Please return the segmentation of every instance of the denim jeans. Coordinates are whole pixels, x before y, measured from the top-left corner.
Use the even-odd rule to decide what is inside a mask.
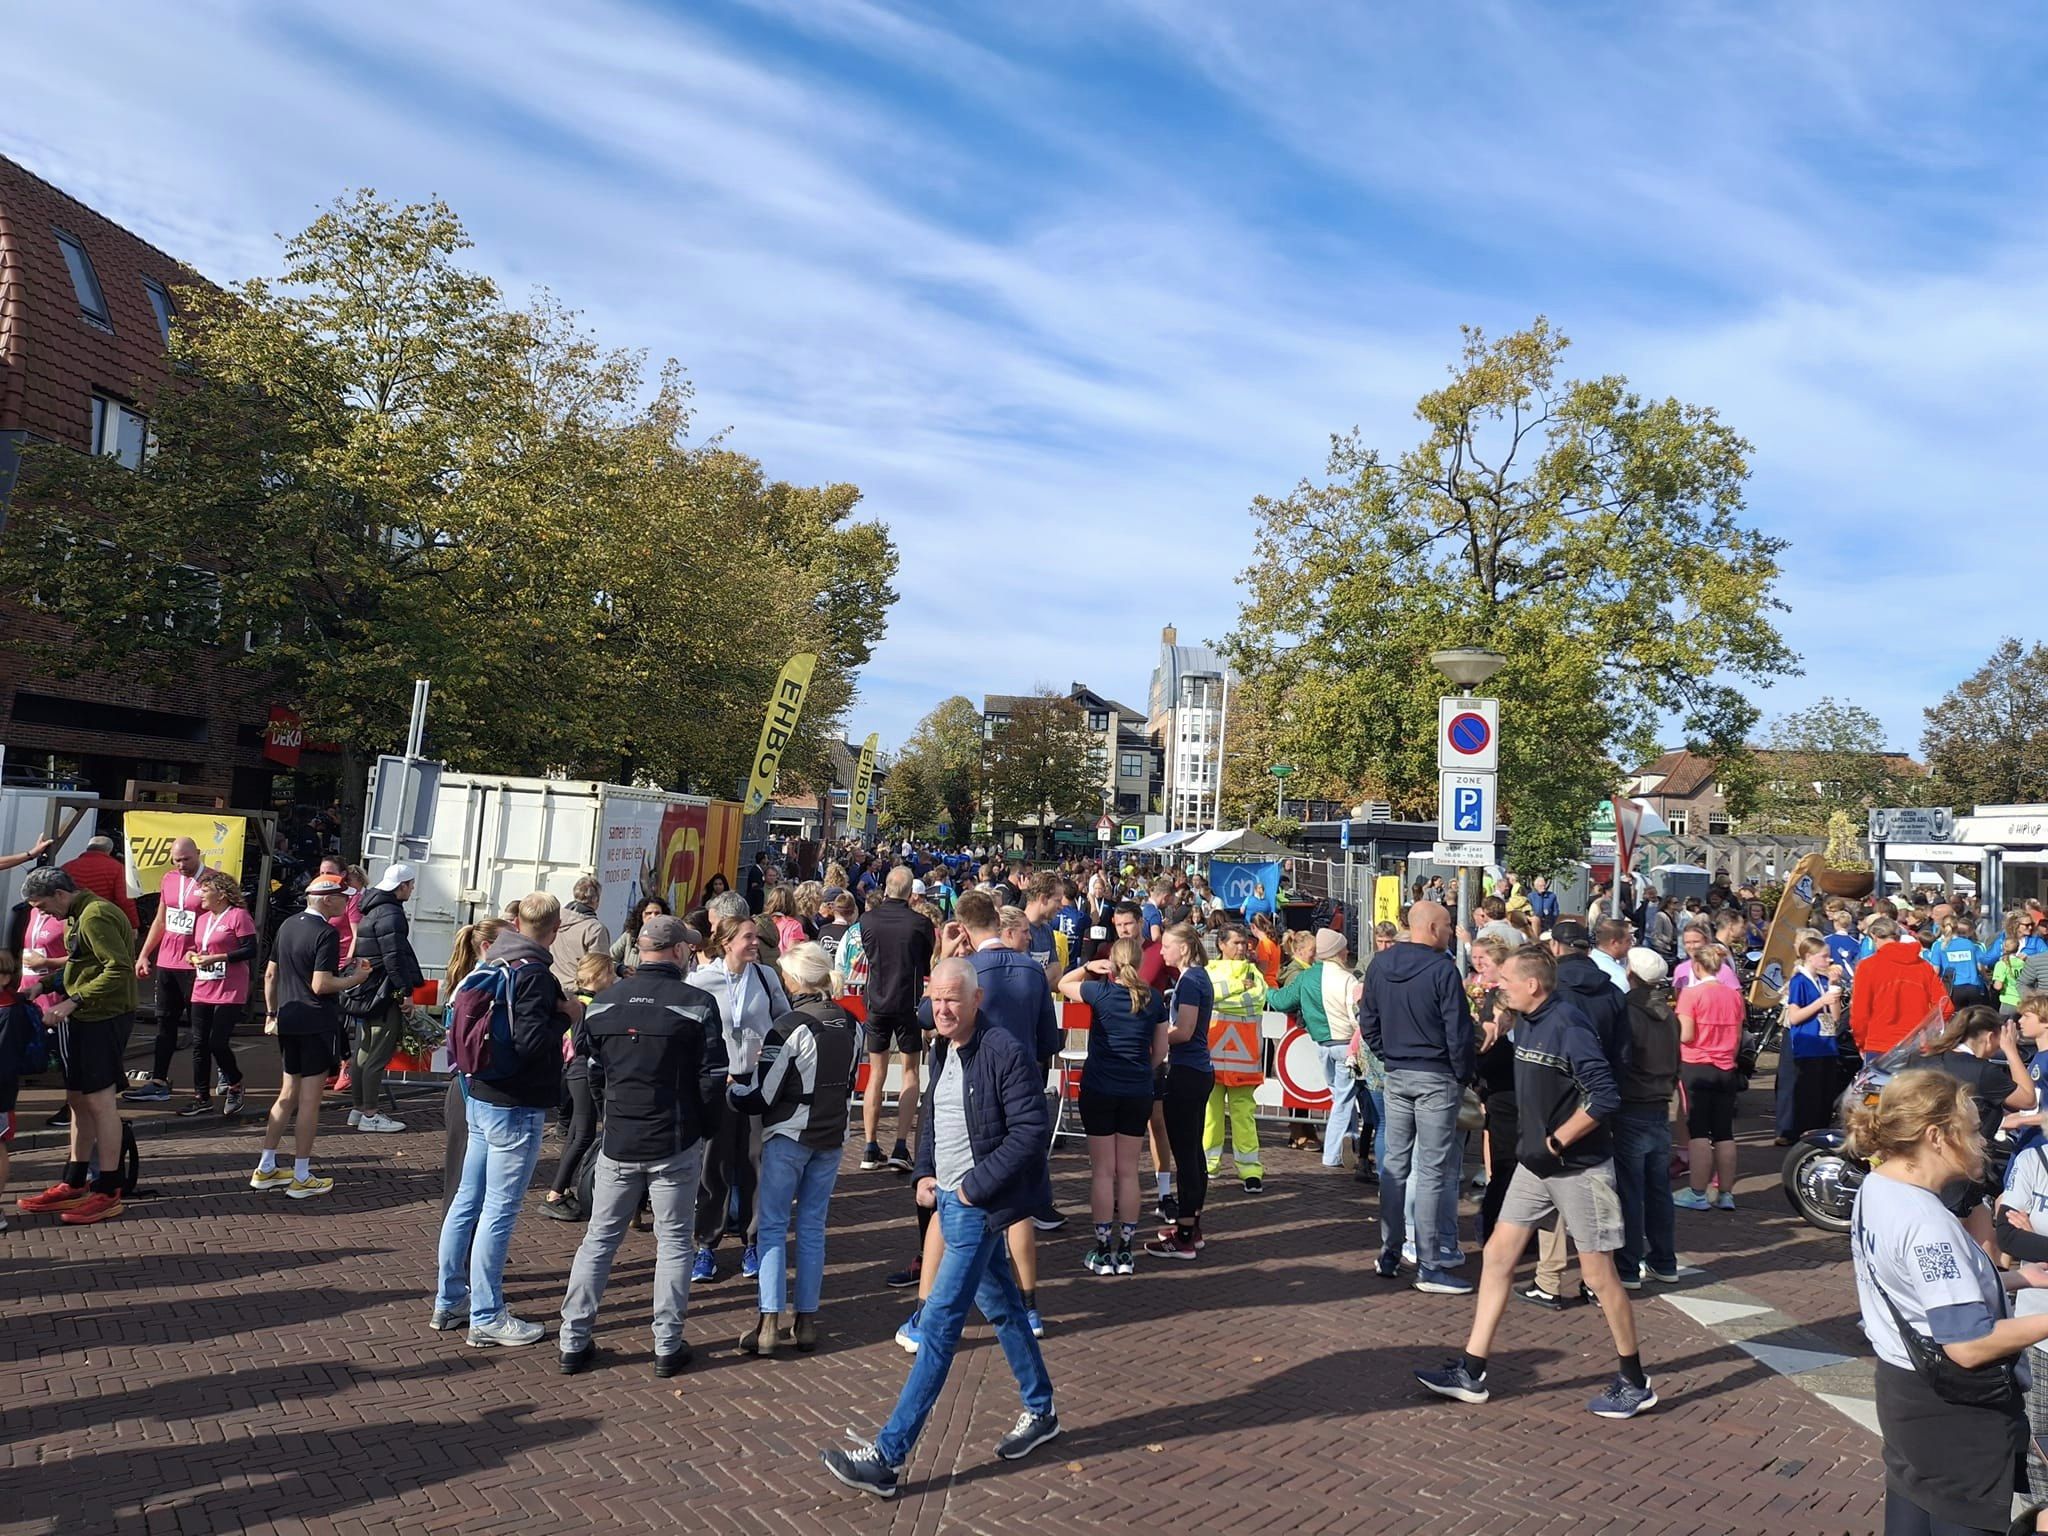
[[[1380,1163],[1382,1258],[1398,1259],[1408,1231],[1409,1185],[1413,1183],[1417,1249],[1427,1270],[1434,1252],[1457,1245],[1455,1219],[1446,1231],[1440,1219],[1448,1182],[1450,1199],[1455,1202],[1459,1172],[1457,1119],[1462,1095],[1459,1083],[1447,1073],[1401,1069],[1387,1071],[1384,1093],[1386,1128],[1385,1153]]]
[[[1005,1232],[989,1230],[984,1214],[943,1189],[938,1193],[936,1214],[946,1245],[931,1291],[920,1310],[919,1350],[896,1406],[876,1444],[890,1466],[904,1465],[945,1383],[971,1305],[978,1307],[995,1329],[1026,1410],[1038,1415],[1053,1411],[1052,1387],[1039,1348],[1027,1325],[1023,1301],[1012,1273]]]
[[[1362,1089],[1370,1103],[1373,1120],[1372,1137],[1374,1162],[1376,1167],[1384,1164],[1386,1153],[1386,1113],[1384,1088]]]
[[[1670,1179],[1670,1164],[1673,1146],[1667,1108],[1624,1105],[1612,1122],[1617,1184],[1624,1215],[1624,1246],[1616,1262],[1623,1279],[1637,1279],[1645,1264],[1666,1274],[1676,1270],[1674,1210]]]
[[[480,1101],[472,1094],[464,1094],[468,1138],[460,1184],[445,1216],[439,1239],[439,1273],[435,1310],[452,1311],[467,1302],[472,1326],[490,1323],[503,1311],[502,1277],[513,1229],[540,1152],[546,1111],[538,1108],[511,1108]]]
[[[673,1355],[683,1344],[683,1321],[688,1309],[695,1245],[691,1233],[705,1147],[701,1139],[671,1158],[647,1163],[618,1162],[598,1152],[588,1226],[576,1253],[562,1307],[559,1346],[564,1355],[578,1352],[590,1342],[594,1321],[607,1286],[615,1254],[646,1193],[653,1210],[656,1253],[653,1293],[653,1335],[656,1354]]]
[[[1322,1160],[1326,1167],[1343,1166],[1343,1142],[1350,1132],[1355,1118],[1359,1083],[1348,1068],[1349,1041],[1318,1045],[1317,1049],[1332,1099],[1324,1133]]]
[[[758,1312],[779,1314],[784,1308],[787,1286],[787,1250],[793,1200],[796,1256],[795,1311],[801,1314],[815,1313],[819,1306],[825,1260],[827,1211],[840,1169],[841,1148],[809,1148],[788,1135],[764,1138],[756,1208],[759,1215],[758,1256]]]

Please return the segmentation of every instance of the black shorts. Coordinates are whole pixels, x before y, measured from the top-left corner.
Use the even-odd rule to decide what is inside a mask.
[[[1079,1109],[1085,1134],[1092,1137],[1118,1135],[1143,1138],[1149,1130],[1153,1100],[1151,1095],[1129,1095],[1100,1093],[1083,1086],[1079,1096]]]
[[[134,1019],[132,1012],[112,1019],[86,1022],[71,1018],[58,1026],[55,1037],[62,1068],[63,1083],[67,1091],[88,1094],[115,1088],[124,1082],[124,1050]]]
[[[1734,1071],[1703,1063],[1688,1063],[1681,1066],[1681,1077],[1686,1093],[1688,1135],[1694,1140],[1729,1141],[1734,1140],[1734,1122],[1741,1081]]]
[[[311,1076],[324,1077],[336,1071],[338,1060],[335,1036],[326,1032],[310,1034],[279,1034],[278,1039],[285,1075],[301,1078]]]
[[[922,1035],[915,1013],[907,1015],[889,1015],[871,1016],[864,1025],[866,1051],[870,1055],[885,1055],[893,1050],[913,1057],[922,1051]]]

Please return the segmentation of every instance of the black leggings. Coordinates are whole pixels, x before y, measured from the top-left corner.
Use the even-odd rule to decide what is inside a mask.
[[[177,1050],[179,1032],[189,1020],[193,1006],[190,998],[196,975],[191,968],[166,968],[158,965],[156,973],[157,1036],[154,1045],[152,1078],[168,1085]]]
[[[579,1059],[568,1064],[564,1072],[564,1086],[572,1105],[571,1117],[551,1188],[557,1195],[569,1191],[576,1181],[581,1164],[597,1136],[597,1100],[599,1090],[593,1080],[587,1060]]]
[[[1177,1205],[1181,1221],[1190,1221],[1203,1211],[1209,1183],[1204,1137],[1204,1118],[1214,1082],[1214,1072],[1173,1065],[1168,1072],[1163,1107],[1166,1136],[1175,1164]]]
[[[1740,1080],[1734,1071],[1705,1063],[1686,1063],[1681,1066],[1681,1080],[1685,1089],[1688,1133],[1692,1140],[1733,1141],[1736,1109],[1740,1091]]]
[[[244,1080],[231,1044],[234,1031],[246,1014],[246,1002],[212,1004],[195,1000],[190,1006],[192,1026],[192,1060],[194,1092],[197,1097],[208,1098],[213,1090],[209,1067],[217,1064],[228,1088],[239,1088]]]
[[[755,1198],[758,1175],[751,1132],[757,1122],[731,1108],[721,1087],[703,1095],[705,1154],[695,1215],[696,1237],[701,1246],[714,1247],[727,1229],[729,1194],[736,1187],[739,1197],[738,1221],[748,1243],[755,1241]]]
[[[1496,1091],[1487,1095],[1484,1102],[1486,1143],[1490,1154],[1486,1188],[1481,1203],[1478,1231],[1479,1239],[1483,1246],[1493,1230],[1518,1165],[1519,1117],[1517,1096],[1510,1092]]]

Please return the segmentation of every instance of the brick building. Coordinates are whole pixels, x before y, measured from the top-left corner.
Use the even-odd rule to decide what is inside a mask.
[[[170,373],[165,351],[178,288],[202,281],[188,267],[11,161],[0,157],[0,539],[4,537],[24,445],[45,442],[114,455],[132,466],[141,462],[148,440],[147,406]],[[173,782],[223,797],[234,806],[265,806],[295,796],[282,762],[265,757],[272,704],[260,677],[220,649],[207,648],[196,658],[190,684],[160,684],[119,676],[66,676],[34,659],[17,641],[63,637],[63,626],[35,609],[0,596],[0,743],[6,747],[4,782],[65,785],[117,798],[131,779]]]

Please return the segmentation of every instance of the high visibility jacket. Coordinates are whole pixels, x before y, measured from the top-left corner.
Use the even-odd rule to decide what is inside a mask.
[[[1260,1024],[1266,990],[1264,977],[1252,961],[1218,959],[1207,966],[1216,1000],[1209,1031],[1209,1048],[1216,1084],[1227,1087],[1251,1087],[1263,1082]]]

